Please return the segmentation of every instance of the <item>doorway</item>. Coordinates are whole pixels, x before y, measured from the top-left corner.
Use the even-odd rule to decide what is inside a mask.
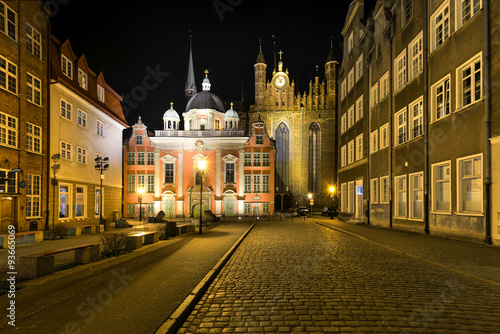
[[[356,200],[356,204],[355,219],[363,219],[363,181],[362,179],[360,180],[356,180],[355,186]]]
[[[16,228],[16,232],[18,227],[14,219],[15,207],[16,199],[12,197],[8,196],[0,197],[0,226],[1,226],[0,230],[3,232],[7,231],[9,225],[14,225]]]
[[[236,214],[236,198],[234,197],[228,197],[230,198],[225,198],[224,203],[224,208],[225,216],[235,216]]]

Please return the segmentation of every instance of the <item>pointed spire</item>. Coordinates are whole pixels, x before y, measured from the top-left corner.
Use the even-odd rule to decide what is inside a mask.
[[[190,33],[190,48],[189,61],[188,68],[187,81],[185,87],[185,96],[189,99],[197,93],[197,89],[195,83],[194,68],[193,64],[192,47],[192,36]]]
[[[327,63],[336,61],[333,49],[333,34],[331,37],[331,46],[327,59]]]

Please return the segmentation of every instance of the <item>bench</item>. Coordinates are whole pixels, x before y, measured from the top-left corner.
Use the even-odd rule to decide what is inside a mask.
[[[19,262],[19,269],[18,273],[21,278],[36,278],[52,274],[55,270],[55,266],[54,255],[65,252],[71,251],[75,252],[74,262],[77,264],[83,264],[99,260],[100,256],[100,244],[85,244],[82,245],[52,250],[20,257]]]
[[[177,226],[177,235],[186,234],[184,233],[194,232],[195,230],[195,225],[191,224],[180,224],[178,225]]]
[[[126,241],[128,250],[132,250],[140,248],[144,245],[148,244],[152,244],[158,242],[159,240],[158,236],[158,232],[154,231],[150,231],[152,232],[135,232],[129,233],[126,237]]]
[[[16,233],[13,235],[16,237],[23,237],[23,242],[26,243],[31,243],[42,242],[43,240],[43,231],[30,231],[26,232],[22,232]],[[7,248],[8,242],[8,236],[10,235],[0,235],[0,248]]]
[[[90,234],[94,233],[95,229],[95,226],[93,225],[83,225],[81,226],[77,226],[69,227],[68,230],[68,235],[71,236],[78,236],[82,234],[82,233],[86,234]]]

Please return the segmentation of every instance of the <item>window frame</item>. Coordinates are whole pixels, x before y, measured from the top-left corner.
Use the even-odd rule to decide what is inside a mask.
[[[348,109],[347,114],[347,118],[348,124],[347,129],[350,129],[353,125],[354,127],[355,121],[354,111],[355,112],[354,108],[355,108],[354,104]]]
[[[375,178],[370,180],[370,203],[373,204],[379,204],[379,189],[378,185],[379,179],[377,178]]]
[[[355,160],[354,146],[355,147],[354,139],[350,141],[349,141],[347,145],[347,164],[352,164]]]
[[[362,133],[356,137],[356,143],[355,141],[356,146],[356,150],[355,161],[357,161],[363,159],[364,155],[364,150],[363,133]]]
[[[363,107],[364,103],[363,98],[363,94],[356,100],[355,107],[355,123],[362,119],[364,116],[364,112]]]
[[[86,72],[85,72],[80,68],[78,68],[78,83],[80,87],[86,90],[88,90],[88,76]]]
[[[394,177],[394,203],[395,201],[394,210],[394,217],[397,218],[407,218],[408,212],[408,198],[407,175],[400,175]],[[400,206],[404,204],[404,211],[405,211],[404,215],[400,215]],[[399,185],[398,183],[399,181],[403,181],[402,185],[404,186],[403,189],[399,189]],[[400,200],[400,193],[404,194],[402,198],[405,202],[400,203],[399,198]]]
[[[355,79],[356,83],[362,78],[363,74],[363,54],[362,52],[356,61],[356,66],[355,64],[356,72]]]
[[[88,116],[87,112],[86,112],[79,108],[77,108],[77,125],[83,127],[83,128],[87,128],[87,116]]]
[[[431,212],[435,214],[451,214],[452,210],[452,199],[451,182],[452,178],[451,171],[451,160],[436,163],[431,165],[431,181],[432,179],[431,190],[432,197],[431,206]],[[448,190],[445,195],[444,191],[440,197],[447,197],[449,200],[449,209],[438,209],[437,199],[438,199],[437,187],[438,183],[448,183]],[[440,178],[438,180],[438,168],[443,168],[447,168],[448,173],[448,177]],[[440,187],[442,189],[444,188]]]
[[[26,148],[28,152],[41,154],[42,152],[42,127],[32,123],[28,122],[27,123],[27,144]],[[38,136],[37,134],[38,131]]]
[[[78,219],[83,219],[87,217],[86,206],[87,208],[87,186],[81,185],[76,185],[75,188],[75,218]],[[77,215],[78,213],[78,201],[80,197],[83,202],[81,211],[82,215]],[[79,193],[78,191],[79,188],[83,191]]]
[[[407,127],[408,123],[407,114],[407,107],[405,107],[401,109],[401,110],[394,114],[394,147],[405,144],[408,140],[408,131]],[[404,115],[404,119],[403,124],[400,124],[399,115]],[[401,137],[403,134],[404,138],[401,142]],[[400,129],[403,129],[402,133],[400,133]]]
[[[406,86],[407,82],[407,60],[406,49],[402,49],[404,50],[395,58],[394,63],[394,91],[397,92],[404,88]]]
[[[252,174],[244,174],[244,193],[252,193],[252,178],[253,180]]]
[[[41,217],[41,175],[35,174],[27,174],[26,185],[26,218],[30,218]]]
[[[451,74],[448,74],[442,78],[435,83],[431,87],[431,118],[430,116],[431,123],[435,122],[448,116],[452,114],[451,107]],[[438,118],[438,106],[439,104],[437,100],[439,96],[443,96],[443,115]],[[442,92],[438,93],[438,89],[442,89]],[[446,82],[447,84],[447,90],[446,87]],[[446,110],[448,111],[446,114]]]
[[[423,96],[420,96],[419,98],[409,104],[410,123],[409,121],[409,123],[411,127],[411,130],[409,130],[409,140],[412,140],[421,136],[423,136],[423,113],[424,115],[423,106]],[[419,111],[420,109],[420,111],[416,117],[415,115],[415,107],[418,107],[420,105]],[[419,125],[415,126],[415,120]],[[417,128],[420,127],[418,131],[418,128],[416,133],[416,128]]]
[[[431,53],[437,49],[448,40],[451,36],[450,11],[450,7],[449,0],[445,0],[440,6],[439,8],[435,10],[430,19],[430,51]],[[437,35],[442,33],[442,38],[438,39]],[[440,32],[438,34],[437,30],[441,26]],[[438,17],[440,17],[439,21],[437,22]]]
[[[484,194],[483,185],[484,177],[483,166],[484,162],[482,153],[477,154],[459,158],[457,160],[456,168],[457,176],[456,180],[457,182],[456,186],[457,208],[457,213],[464,214],[473,214],[482,215],[484,212]],[[463,197],[464,197],[463,190],[463,185],[465,180],[471,180],[473,179],[477,179],[479,184],[478,188],[480,193],[478,204],[481,208],[478,210],[468,210],[464,208]],[[479,162],[478,170],[480,174],[464,175],[464,170],[463,163],[469,161],[473,160],[473,169],[475,169],[474,162],[477,158]]]
[[[411,20],[413,16],[413,0],[405,0],[401,1],[401,7],[402,27],[404,28]]]
[[[379,129],[376,129],[370,133],[370,154],[372,154],[378,151],[379,149]]]
[[[31,73],[27,71],[27,101],[31,103],[40,107],[42,106],[42,81],[37,77]],[[38,83],[38,88],[37,85],[37,81]]]
[[[340,163],[341,167],[345,167],[347,164],[347,145],[343,145],[341,148],[341,155],[340,159],[341,159]]]
[[[103,103],[105,103],[105,91],[104,87],[99,84],[97,84],[97,94],[98,100],[102,102]]]
[[[409,218],[413,220],[424,220],[424,201],[423,197],[424,193],[423,180],[423,171],[414,173],[408,175],[409,183],[408,191],[409,203]],[[416,203],[415,192],[420,192],[420,207],[421,215],[419,216],[415,215],[415,209]],[[419,177],[420,181],[419,183],[415,188],[414,179]]]
[[[389,182],[390,180],[389,176],[382,176],[384,177],[380,177],[379,188],[380,192],[379,199],[379,204],[388,204],[390,200],[390,192],[391,194],[390,186]]]
[[[355,79],[355,72],[354,74],[355,67],[352,67],[348,73],[347,86],[347,90],[348,94],[354,87]]]
[[[380,97],[379,102],[389,96],[389,71],[387,71],[380,79],[379,87]]]
[[[59,107],[60,111],[59,113],[61,118],[68,120],[68,121],[72,121],[72,103],[69,102],[64,99],[61,98],[60,100]]]
[[[0,64],[0,72],[4,73],[5,79],[5,86],[0,84],[0,88],[11,93],[15,95],[19,95],[19,69],[18,65],[4,57],[0,55],[0,61],[5,63],[5,69]],[[16,70],[14,75],[13,70]],[[13,87],[15,90],[10,89]]]
[[[377,82],[375,83],[374,83],[370,89],[370,109],[371,109],[376,106],[379,102],[379,83]]]
[[[63,54],[61,54],[61,69],[62,73],[68,77],[68,78],[73,79],[73,63],[68,57]]]
[[[98,119],[96,123],[97,134],[104,137],[104,122]]]
[[[253,179],[253,193],[261,193],[261,174],[252,174],[253,176],[252,181]]]
[[[72,196],[73,186],[72,184],[60,182],[58,188],[59,195],[58,198],[58,219],[61,220],[67,220],[72,218]],[[61,198],[64,193],[66,196],[64,203],[70,203],[68,204],[64,204],[66,205],[67,213],[65,216],[61,216],[62,201]],[[61,189],[63,187],[67,187],[67,192],[62,192]]]
[[[347,130],[347,113],[344,113],[341,117],[341,134],[345,133]]]
[[[408,48],[408,57],[409,59],[407,64],[408,68],[408,82],[410,82],[416,78],[423,73],[423,31],[420,31],[414,39],[409,43]],[[418,48],[415,54],[415,46]]]
[[[61,140],[60,143],[60,158],[68,161],[72,161],[72,157],[73,145],[70,143]]]
[[[457,30],[463,26],[468,22],[482,10],[482,0],[478,0],[479,4],[479,7],[476,11],[473,3],[474,0],[470,0],[471,4],[470,2],[471,8],[470,17],[465,20],[464,21],[463,10],[463,4],[464,0],[456,0],[455,14],[456,16],[456,24]]]
[[[456,69],[456,110],[468,107],[483,100],[484,93],[483,86],[483,61],[482,52],[480,52],[465,62]],[[465,69],[470,68],[471,69],[470,78],[471,79],[470,88],[471,96],[470,94],[471,101],[464,105],[464,78],[462,75]],[[475,80],[477,70],[473,68],[479,61],[480,67],[479,71],[480,77],[480,95],[478,98],[476,95],[477,81]]]
[[[18,33],[18,25],[19,27],[18,13],[15,11],[3,1],[0,1],[0,2],[4,7],[4,11],[0,13],[0,14],[4,19],[4,26],[0,27],[0,31],[10,38],[16,42],[17,42],[18,38],[17,39]],[[14,22],[12,23],[12,20],[9,19],[9,9],[14,15]],[[9,25],[10,21],[14,27],[14,29],[15,30],[11,31]]]
[[[80,146],[77,146],[77,151],[76,149],[77,155],[77,163],[83,164],[86,165],[87,163],[87,150],[84,148]]]
[[[389,143],[390,135],[391,135],[389,131],[389,123],[386,123],[380,127],[380,135],[379,133],[380,141],[379,150],[389,147]],[[384,131],[385,133],[385,141],[384,138]]]

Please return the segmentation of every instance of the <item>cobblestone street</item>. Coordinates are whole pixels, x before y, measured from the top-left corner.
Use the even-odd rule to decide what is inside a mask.
[[[309,220],[259,222],[245,240],[206,292],[178,333],[300,332],[315,333],[331,332],[380,333],[500,333],[500,288],[456,273],[358,238],[319,225]]]

